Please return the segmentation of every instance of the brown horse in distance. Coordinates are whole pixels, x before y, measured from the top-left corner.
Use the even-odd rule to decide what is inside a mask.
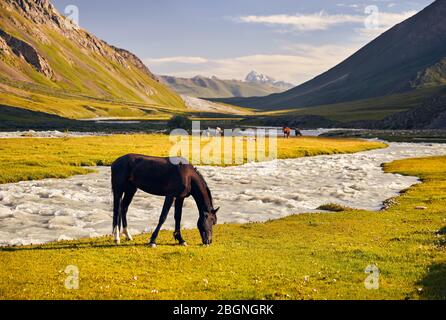
[[[291,129],[288,127],[284,127],[283,130],[284,137],[289,138],[291,134]]]
[[[170,209],[175,202],[175,227],[174,238],[182,245],[187,245],[181,234],[181,223],[183,203],[185,198],[192,196],[197,204],[199,215],[197,225],[203,244],[208,245],[212,243],[212,230],[217,221],[217,212],[220,208],[214,209],[212,201],[212,195],[202,175],[183,158],[162,158],[134,154],[130,154],[117,159],[112,165],[112,189],[114,198],[113,221],[113,233],[116,244],[120,244],[120,233],[122,224],[122,231],[128,240],[133,240],[127,228],[127,211],[138,188],[146,193],[166,197],[158,224],[150,239],[150,246],[155,247],[158,234],[168,215]]]

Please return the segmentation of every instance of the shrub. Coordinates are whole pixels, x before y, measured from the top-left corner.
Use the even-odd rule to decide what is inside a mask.
[[[167,126],[167,127],[170,131],[176,129],[183,129],[189,132],[190,130],[191,132],[192,125],[192,121],[186,117],[184,116],[179,115],[175,115],[168,121]]]

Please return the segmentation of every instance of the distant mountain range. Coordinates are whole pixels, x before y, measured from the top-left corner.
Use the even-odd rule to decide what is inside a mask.
[[[293,85],[282,81],[278,81],[268,76],[252,71],[246,77],[244,81],[236,80],[223,80],[216,77],[208,77],[198,76],[191,78],[181,78],[169,76],[159,76],[159,80],[181,95],[203,98],[219,98],[265,96],[274,93],[282,92],[293,87]]]
[[[265,110],[292,109],[299,109],[324,105],[325,111],[332,106],[334,112],[342,104],[369,99],[372,107],[373,99],[405,94],[409,98],[401,103],[412,103],[410,93],[423,89],[440,88],[446,84],[446,0],[437,0],[416,15],[395,26],[364,47],[347,59],[328,71],[305,83],[285,92],[262,97],[222,99],[225,103]]]
[[[114,47],[99,39],[60,14],[48,0],[1,0],[0,5],[0,104],[20,107],[59,115],[70,118],[107,117],[160,117],[175,111],[186,110],[186,106],[180,96],[159,81],[136,55],[126,50]]]

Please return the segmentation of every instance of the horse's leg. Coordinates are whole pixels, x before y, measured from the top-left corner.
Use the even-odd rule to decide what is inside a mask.
[[[129,206],[130,205],[137,190],[137,188],[133,186],[130,186],[126,191],[124,195],[124,197],[121,204],[121,208],[122,226],[123,227],[122,232],[126,238],[130,241],[134,239],[132,237],[128,230],[127,218],[127,214]]]
[[[123,192],[118,191],[114,191],[113,194],[114,198],[113,211],[113,235],[115,243],[118,244],[120,243],[120,210],[122,199]]]
[[[175,203],[175,215],[174,213],[175,221],[175,226],[174,239],[178,241],[180,245],[184,246],[188,246],[187,245],[186,241],[182,238],[181,231],[182,207],[183,209],[184,198],[176,198]]]
[[[153,247],[157,246],[156,245],[156,240],[158,236],[160,230],[162,226],[166,220],[170,209],[172,206],[174,199],[174,197],[170,196],[166,196],[162,211],[160,217],[159,222],[156,228],[151,237],[150,241],[150,245]]]

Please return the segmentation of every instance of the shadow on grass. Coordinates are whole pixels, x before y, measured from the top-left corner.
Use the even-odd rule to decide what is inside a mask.
[[[92,243],[70,244],[64,243],[38,246],[8,247],[1,247],[0,252],[10,252],[33,251],[38,251],[61,250],[70,250],[93,249],[97,249],[118,248],[141,247],[145,247],[150,248],[148,243],[133,243],[135,242],[122,243],[119,245],[114,244],[111,240],[110,243],[106,243],[96,244]],[[180,247],[180,245],[175,243],[164,243],[157,246],[162,247],[172,247],[176,246]]]
[[[423,292],[421,295],[421,297],[432,300],[446,300],[446,264],[435,264],[430,266],[427,274],[420,283],[423,287]]]
[[[427,299],[436,300],[446,300],[446,263],[438,263],[430,266],[426,275],[423,279],[419,284],[423,287],[423,292],[420,296]],[[446,248],[446,238],[444,237],[446,234],[446,225],[435,233],[441,238],[436,241],[436,245],[440,248]]]
[[[446,226],[437,231],[437,234],[442,235],[446,235]]]

